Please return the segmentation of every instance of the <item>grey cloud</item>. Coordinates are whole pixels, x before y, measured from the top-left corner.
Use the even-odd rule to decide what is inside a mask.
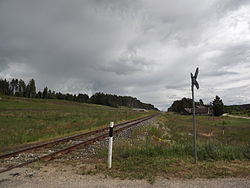
[[[205,63],[199,61],[199,56],[213,48],[218,50],[217,46],[208,47],[202,39],[204,31],[216,24],[218,20],[232,11],[238,10],[241,6],[245,6],[250,2],[241,0],[209,1],[192,0],[186,1],[163,1],[125,0],[119,1],[113,0],[95,1],[89,0],[83,1],[79,0],[73,1],[62,0],[50,1],[17,0],[11,1],[0,1],[0,73],[15,75],[16,70],[10,70],[11,65],[20,64],[30,68],[25,71],[17,74],[24,78],[34,74],[40,88],[47,85],[49,88],[65,92],[86,92],[90,94],[97,91],[101,91],[123,95],[132,95],[158,106],[165,106],[164,101],[169,105],[171,96],[188,96],[190,81],[190,74],[197,66],[201,67],[201,80],[205,76],[204,83],[220,75],[235,75],[239,73],[228,69],[232,65],[236,66],[249,63],[249,41],[232,43],[221,48],[222,53],[205,59]],[[31,75],[29,70],[35,70]]]
[[[169,85],[165,86],[166,89],[179,89],[180,90],[187,87],[187,84],[185,83],[175,83],[177,84]]]
[[[220,93],[222,97],[223,97],[225,102],[223,103],[230,104],[244,104],[248,103],[249,105],[249,97],[245,97],[248,96],[249,96],[249,92],[248,92],[250,88],[248,87],[250,86],[241,86],[243,87],[238,87],[227,89],[229,90],[225,90],[221,92]]]
[[[108,63],[100,66],[102,67],[99,67],[101,70],[109,72],[113,72],[119,75],[128,75],[133,74],[138,72],[143,71],[146,69],[150,69],[151,65],[152,65],[155,63],[151,61],[146,59],[143,57],[138,56],[136,50],[130,50],[125,53],[121,54],[121,56],[117,59],[111,62],[106,62]]]
[[[8,68],[8,60],[5,58],[0,56],[0,70],[2,71]],[[1,73],[1,72],[0,71],[0,73]]]
[[[212,71],[214,72],[206,72],[202,75],[205,76],[210,77],[219,76],[223,76],[227,75],[228,76],[232,75],[236,75],[240,73],[228,71],[216,70]]]
[[[235,10],[242,6],[250,3],[248,0],[236,1],[232,0],[218,1],[203,1],[195,0],[183,1],[179,0],[177,1],[172,0],[168,1],[147,1],[146,6],[148,12],[147,24],[145,24],[144,29],[145,32],[151,34],[158,34],[160,40],[167,42],[169,42],[173,40],[177,41],[180,45],[185,47],[191,45],[195,45],[199,44],[201,38],[204,31],[209,27],[211,27],[211,24],[215,22],[227,13],[227,12]]]
[[[232,0],[226,0],[222,1],[219,1],[216,5],[215,7],[217,7],[218,11],[223,11],[221,12],[228,11],[238,9],[240,7],[245,5],[249,5],[250,3],[248,0],[236,0],[238,1]]]
[[[221,67],[224,66],[230,66],[240,64],[244,64],[249,62],[250,58],[250,41],[246,42],[248,43],[234,45],[227,47],[224,50],[223,48],[222,54],[212,59],[215,62]]]

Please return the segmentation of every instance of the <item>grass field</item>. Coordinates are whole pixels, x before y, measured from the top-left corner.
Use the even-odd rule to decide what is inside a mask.
[[[92,163],[94,167],[92,171],[81,170],[83,174],[90,173],[104,173],[113,177],[137,179],[145,178],[152,182],[158,176],[180,178],[207,178],[230,177],[250,177],[250,120],[242,119],[237,119],[226,117],[215,117],[197,116],[197,129],[200,136],[198,136],[198,163],[194,165],[193,155],[192,138],[192,116],[184,116],[172,113],[162,113],[155,123],[146,127],[133,131],[132,139],[121,139],[114,144],[113,165],[113,169],[107,169],[106,159],[107,157],[107,149],[102,150],[95,158],[87,161],[88,165]],[[204,136],[212,131],[212,136]],[[222,131],[223,125],[225,128],[224,136]]]
[[[250,142],[250,120],[246,119],[241,119],[226,117],[219,117],[197,116],[197,133],[206,133],[213,132],[213,136],[209,139],[201,136],[197,138],[201,141],[213,141],[217,143],[235,145],[243,145]],[[183,116],[176,114],[167,113],[164,116],[167,122],[168,126],[171,130],[171,132],[177,140],[185,138],[184,134],[192,133],[192,116]],[[223,128],[224,127],[225,133],[223,136]]]
[[[138,112],[128,108],[113,108],[106,106],[72,102],[60,100],[51,100],[19,98],[6,96],[1,96],[0,105],[0,130],[1,134],[0,139],[0,151],[12,146],[16,146],[22,144],[36,141],[40,141],[84,131],[89,130],[108,125],[110,121],[118,122],[136,118],[146,115],[153,112]]]

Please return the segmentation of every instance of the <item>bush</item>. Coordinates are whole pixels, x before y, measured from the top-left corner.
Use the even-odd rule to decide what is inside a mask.
[[[246,146],[234,146],[228,145],[216,144],[212,142],[208,142],[210,143],[203,144],[199,144],[198,147],[198,159],[203,160],[236,160],[249,159],[250,155],[250,149],[248,145]]]

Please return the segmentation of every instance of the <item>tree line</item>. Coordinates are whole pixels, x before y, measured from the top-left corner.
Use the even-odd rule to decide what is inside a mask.
[[[26,84],[22,79],[13,79],[9,81],[5,79],[0,79],[0,94],[21,97],[33,98],[46,99],[56,99],[74,101],[84,103],[90,103],[110,106],[115,107],[124,106],[132,108],[140,108],[150,110],[159,110],[153,106],[154,105],[144,103],[137,99],[137,98],[129,96],[121,96],[109,94],[105,94],[100,92],[96,93],[90,97],[86,94],[80,93],[78,95],[74,94],[70,94],[68,93],[64,94],[60,92],[56,92],[51,90],[46,87],[41,91],[36,92],[36,86],[35,81],[36,80],[32,79]]]
[[[204,104],[201,98],[199,101],[200,102],[195,102],[196,107],[198,105],[209,107],[212,108],[213,112],[213,115],[218,116],[222,115],[224,112],[224,105],[222,99],[218,96],[217,95],[211,104],[204,105]],[[185,108],[192,108],[192,99],[183,97],[185,98],[180,99],[182,100],[178,100],[174,101],[170,108],[167,110],[172,112],[183,113],[185,110]]]
[[[228,113],[236,115],[250,116],[250,104],[244,104],[240,105],[235,105],[225,106],[225,111]]]

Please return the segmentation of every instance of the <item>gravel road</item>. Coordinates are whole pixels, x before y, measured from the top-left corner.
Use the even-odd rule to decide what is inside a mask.
[[[72,169],[68,169],[65,167],[60,168],[49,165],[37,170],[29,168],[24,168],[14,169],[11,171],[6,173],[0,174],[0,187],[3,188],[45,188],[69,188],[98,187],[141,187],[145,188],[149,187],[153,187],[188,188],[205,187],[209,188],[216,187],[222,187],[229,188],[233,187],[242,188],[250,187],[250,179],[235,178],[217,179],[197,179],[191,180],[169,179],[158,178],[153,185],[149,183],[145,180],[125,180],[115,179],[107,177],[100,175],[91,176],[87,175],[80,175],[73,172]]]
[[[227,114],[223,114],[223,116],[225,116],[235,118],[246,119],[250,119],[250,117],[240,116],[233,115]]]

